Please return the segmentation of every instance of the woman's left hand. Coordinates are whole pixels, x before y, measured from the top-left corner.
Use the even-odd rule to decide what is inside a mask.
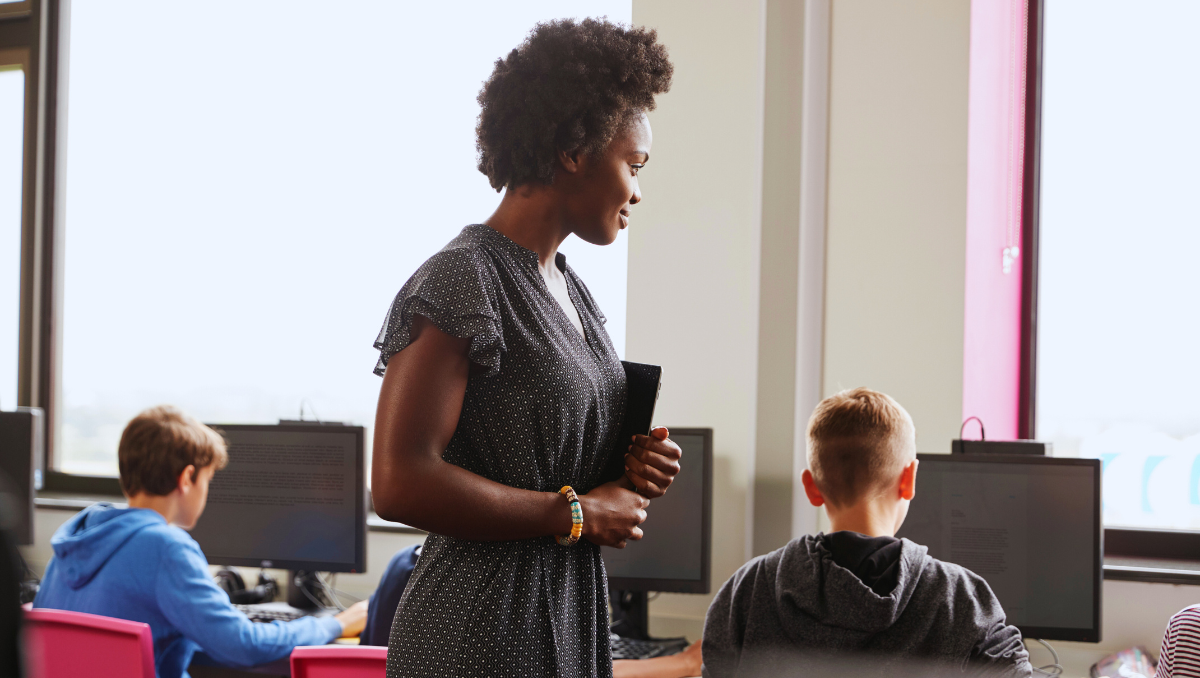
[[[649,436],[635,435],[624,459],[626,476],[640,494],[649,499],[661,497],[666,491],[679,471],[682,452],[679,446],[669,439],[669,430],[663,426],[652,429]]]

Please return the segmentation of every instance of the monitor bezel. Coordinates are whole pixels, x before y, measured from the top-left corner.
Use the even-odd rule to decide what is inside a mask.
[[[268,425],[246,424],[206,424],[224,435],[230,432],[329,433],[351,433],[355,435],[356,479],[355,563],[290,559],[274,559],[268,560],[217,555],[212,557],[205,551],[205,556],[211,564],[234,566],[268,568],[310,572],[365,573],[366,569],[367,510],[365,476],[365,427],[333,424],[313,421],[312,424],[280,424]]]
[[[32,546],[35,542],[35,522],[36,511],[35,500],[38,488],[38,461],[42,448],[42,428],[44,424],[44,416],[40,408],[19,407],[14,411],[0,411],[0,441],[14,444],[11,449],[3,449],[0,455],[0,504],[8,503],[14,511],[15,515],[7,516],[1,522],[16,546]],[[7,495],[6,501],[2,495]]]
[[[981,453],[950,454],[923,453],[916,455],[920,462],[960,464],[980,463],[1057,466],[1091,466],[1094,490],[1093,525],[1094,536],[1093,543],[1093,618],[1091,627],[1055,627],[1020,625],[1014,624],[1025,638],[1095,643],[1101,641],[1102,632],[1103,572],[1103,541],[1104,531],[1102,521],[1102,470],[1100,460],[1096,459]],[[920,493],[920,475],[918,470],[917,492]]]
[[[630,577],[608,577],[609,588],[631,591],[707,594],[711,592],[712,507],[713,499],[713,428],[681,428],[667,427],[672,435],[685,435],[702,437],[704,470],[703,477],[703,503],[701,521],[702,530],[701,551],[701,579],[677,579]],[[686,457],[680,463],[687,464]]]

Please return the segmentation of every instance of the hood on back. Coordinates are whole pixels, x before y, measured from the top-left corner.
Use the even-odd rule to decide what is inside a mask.
[[[118,549],[139,531],[151,526],[165,524],[166,520],[161,514],[149,509],[129,508],[121,509],[102,502],[88,507],[66,522],[52,537],[51,542],[55,557],[67,583],[74,590],[87,584]]]
[[[896,587],[887,596],[880,596],[854,574],[836,563],[821,541],[820,535],[810,535],[793,541],[782,549],[775,575],[775,597],[783,628],[802,633],[814,624],[868,634],[878,633],[891,627],[904,612],[919,581],[928,549],[905,539],[901,540],[900,569]]]

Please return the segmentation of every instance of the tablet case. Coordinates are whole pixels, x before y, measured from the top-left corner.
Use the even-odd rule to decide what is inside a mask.
[[[652,425],[653,415],[660,389],[662,368],[661,366],[621,361],[626,375],[627,393],[626,409],[621,435],[614,456],[611,477],[617,478],[624,474],[624,456],[634,434],[648,435]]]

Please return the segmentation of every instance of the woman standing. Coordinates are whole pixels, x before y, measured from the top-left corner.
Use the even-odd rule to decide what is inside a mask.
[[[625,405],[625,377],[597,305],[557,248],[572,233],[595,245],[611,244],[641,198],[636,175],[649,159],[652,134],[645,114],[670,84],[671,66],[654,32],[591,19],[540,24],[520,46],[499,62],[478,98],[482,108],[477,129],[480,170],[505,197],[487,222],[470,226],[418,270],[395,299],[375,346],[382,352],[376,371],[384,377],[377,411],[373,469],[373,497],[378,514],[431,532],[394,619],[389,645],[388,678],[447,676],[611,676],[606,581],[599,548],[640,538],[649,498],[662,495],[679,469],[680,450],[661,429],[630,441],[619,440]],[[609,461],[627,450],[624,478],[605,477]],[[578,512],[582,517],[582,539],[571,543]],[[565,485],[578,494],[578,511],[568,501]]]

